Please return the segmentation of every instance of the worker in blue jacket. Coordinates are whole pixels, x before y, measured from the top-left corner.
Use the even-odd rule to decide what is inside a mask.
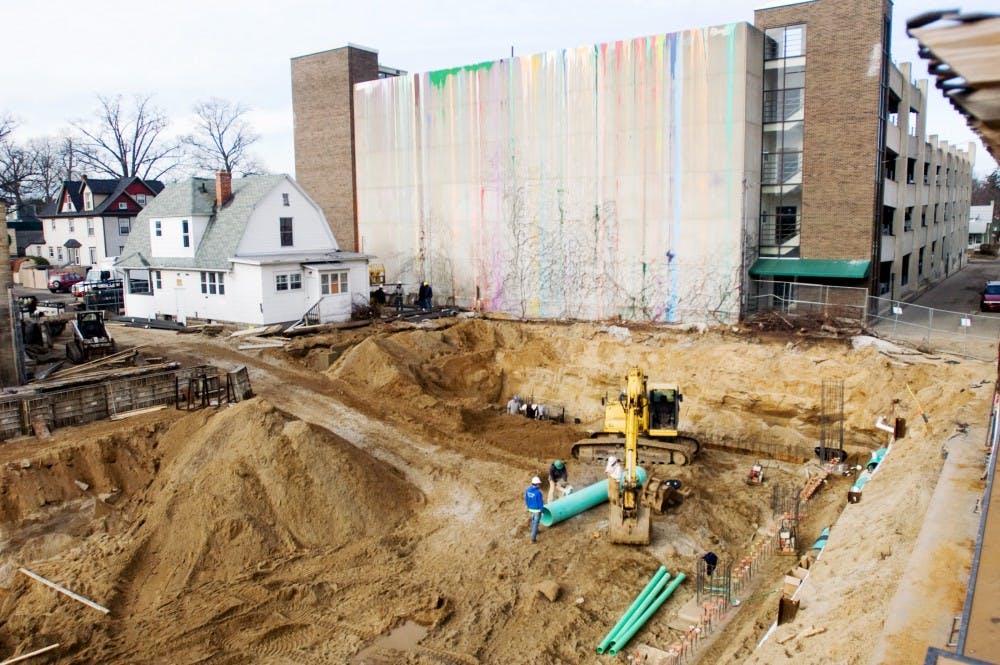
[[[531,485],[525,490],[525,502],[531,518],[531,542],[536,543],[538,530],[540,522],[542,510],[544,506],[544,498],[541,489],[541,479],[537,476],[532,478]]]

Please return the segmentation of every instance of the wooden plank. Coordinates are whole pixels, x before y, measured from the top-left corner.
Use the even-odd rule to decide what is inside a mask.
[[[106,614],[110,612],[109,609],[79,595],[60,585],[50,581],[43,577],[23,567],[18,570],[27,576],[48,586],[90,607]]]
[[[134,416],[166,409],[166,405],[161,405],[135,409],[130,411],[122,412],[111,416],[110,420],[122,420]]]
[[[51,651],[59,647],[60,643],[55,643],[53,644],[34,651],[0,661],[0,665],[8,665],[14,663],[23,661],[28,659]]]

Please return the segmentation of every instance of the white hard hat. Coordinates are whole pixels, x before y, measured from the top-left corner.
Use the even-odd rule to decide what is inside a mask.
[[[536,477],[533,477],[531,483],[534,485],[540,485],[542,481],[541,480],[538,476],[534,476]]]
[[[609,464],[613,464],[618,462],[618,459],[613,455],[608,457],[608,462]]]

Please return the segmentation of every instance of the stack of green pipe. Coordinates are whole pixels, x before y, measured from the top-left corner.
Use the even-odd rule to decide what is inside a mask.
[[[616,635],[629,621],[636,611],[653,592],[659,583],[667,579],[671,576],[665,567],[660,566],[658,570],[615,625],[596,648],[597,653],[602,654],[606,651],[609,645],[613,642]]]
[[[542,511],[541,524],[548,527],[583,512],[608,500],[608,480],[602,480],[545,505]],[[643,468],[637,466],[636,473],[639,486],[646,482],[647,475]]]
[[[645,610],[640,615],[638,612],[634,614],[628,624],[617,633],[612,641],[608,653],[615,656],[659,608],[667,600],[687,576],[683,573],[679,573],[659,595],[650,600]]]

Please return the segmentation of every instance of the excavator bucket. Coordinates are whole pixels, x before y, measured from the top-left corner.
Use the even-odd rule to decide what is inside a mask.
[[[672,507],[679,506],[683,501],[683,497],[669,480],[654,477],[650,477],[643,486],[640,500],[642,505],[648,507],[657,514],[662,514]]]
[[[645,545],[650,543],[650,511],[647,506],[638,506],[633,517],[626,517],[621,506],[612,503],[609,518],[609,536],[612,543],[623,544]]]

